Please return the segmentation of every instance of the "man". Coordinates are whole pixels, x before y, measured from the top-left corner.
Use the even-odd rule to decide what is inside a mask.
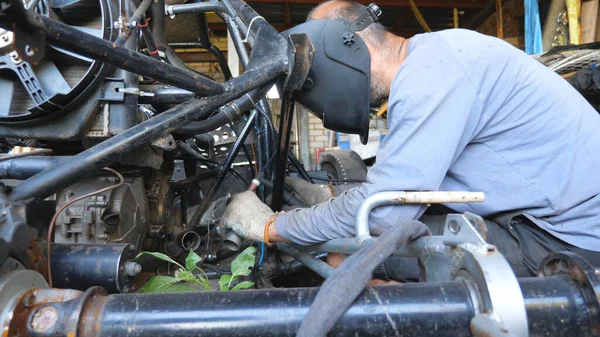
[[[545,255],[551,251],[568,250],[581,254],[597,266],[600,260],[600,116],[565,80],[524,53],[501,40],[466,30],[456,29],[417,35],[410,39],[393,35],[376,22],[357,33],[367,45],[371,62],[371,104],[378,105],[385,97],[389,99],[388,118],[389,132],[379,149],[376,163],[368,172],[367,182],[331,198],[333,190],[295,181],[289,182],[289,186],[315,206],[276,215],[254,195],[247,192],[234,197],[224,216],[223,225],[252,240],[273,242],[292,241],[301,244],[310,244],[354,235],[355,212],[366,197],[380,191],[399,190],[483,191],[487,200],[482,203],[446,205],[456,212],[471,212],[496,221],[488,223],[488,241],[499,248],[519,276],[533,275]],[[378,207],[370,217],[371,232],[378,235],[402,218],[420,218],[426,207],[417,205]],[[366,7],[352,2],[333,0],[320,5],[310,13],[309,20],[322,19],[352,21],[364,13]],[[429,226],[434,235],[441,233],[443,227]]]

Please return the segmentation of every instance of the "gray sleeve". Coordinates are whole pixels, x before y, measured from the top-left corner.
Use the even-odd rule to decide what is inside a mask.
[[[422,46],[411,53],[394,79],[391,90],[388,118],[389,131],[377,152],[377,163],[368,171],[367,182],[321,204],[305,209],[297,209],[277,217],[276,224],[278,233],[285,238],[300,244],[311,244],[337,238],[354,237],[355,213],[367,196],[383,191],[420,190],[437,190],[453,162],[474,136],[481,117],[481,105],[477,89],[465,72],[463,66],[442,37],[438,44],[431,47]],[[403,218],[418,218],[426,208],[418,205],[398,205],[381,207],[372,212],[370,218],[371,233],[379,234]]]

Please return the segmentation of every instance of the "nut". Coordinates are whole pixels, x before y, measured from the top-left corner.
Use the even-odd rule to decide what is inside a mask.
[[[31,322],[31,327],[34,331],[39,332],[44,332],[49,330],[53,328],[56,324],[58,320],[59,316],[58,310],[52,305],[48,305],[37,309],[34,313]]]

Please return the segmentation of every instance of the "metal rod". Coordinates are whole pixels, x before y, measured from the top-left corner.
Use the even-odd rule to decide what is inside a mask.
[[[52,156],[37,156],[31,157],[17,158],[0,162],[0,178],[19,179],[19,180],[26,179],[52,166],[61,165],[62,162],[68,161],[71,157],[67,156],[62,157]]]
[[[130,26],[136,26],[145,15],[153,0],[142,0],[142,1],[131,17],[129,22]]]
[[[312,178],[308,173],[303,166],[296,157],[291,151],[288,151],[288,158],[290,161],[296,168],[303,179],[311,183],[315,183],[314,182]]]
[[[273,184],[271,209],[275,211],[281,210],[283,200],[284,180],[286,175],[288,154],[289,150],[290,136],[293,119],[294,103],[294,95],[292,92],[285,93],[282,100],[281,115],[281,119],[279,129],[279,141],[277,153]]]
[[[333,267],[319,259],[308,253],[300,250],[289,244],[280,244],[276,247],[283,252],[291,256],[319,275],[327,279],[335,270]]]
[[[195,97],[196,95],[189,91],[182,89],[167,86],[158,84],[160,85],[140,85],[139,88],[141,91],[154,94],[151,96],[139,96],[139,104],[179,104],[189,100]]]
[[[201,216],[213,200],[214,195],[223,182],[228,171],[230,170],[233,163],[251,130],[254,125],[257,112],[252,110],[240,134],[238,134],[234,144],[228,153],[223,163],[223,167],[216,180],[209,191],[204,198],[202,203],[193,214],[188,224],[191,228],[195,228],[199,221]]]
[[[374,208],[386,205],[411,204],[451,203],[480,202],[484,201],[485,197],[483,193],[479,192],[452,192],[430,191],[422,191],[412,192],[397,191],[393,192],[381,192],[368,196],[360,206],[356,214],[355,232],[357,241],[361,241],[370,237],[369,222],[369,215]]]
[[[191,70],[181,69],[164,63],[150,57],[119,46],[110,42],[82,32],[69,26],[45,17],[39,16],[46,26],[47,40],[50,44],[102,62],[107,63],[131,72],[191,91],[199,95],[212,95],[221,93],[225,90],[222,85],[209,79],[202,75]]]
[[[202,99],[194,99],[139,124],[73,157],[71,161],[59,167],[53,167],[23,182],[14,188],[10,194],[11,200],[23,200],[31,198],[44,198],[103,167],[117,160],[124,155],[133,151],[138,147],[166,134],[170,133],[187,124],[202,115],[208,113],[257,87],[264,86],[286,70],[280,59],[276,59],[272,62],[265,64],[260,68],[247,71],[238,77],[230,81],[231,90],[223,94]]]
[[[226,12],[225,8],[222,3],[212,2],[199,2],[195,3],[176,5],[171,5],[166,7],[166,11],[168,15],[172,16],[182,14],[202,13],[211,12],[225,13]]]

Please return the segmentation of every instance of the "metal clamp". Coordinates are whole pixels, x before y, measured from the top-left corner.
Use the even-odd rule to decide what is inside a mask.
[[[451,267],[450,280],[463,280],[468,288],[478,314],[483,314],[499,323],[511,336],[522,337],[528,337],[528,324],[525,306],[521,290],[516,276],[504,256],[498,251],[496,247],[487,243],[481,233],[475,228],[474,223],[485,226],[482,218],[469,213],[464,214],[452,214],[447,217],[443,235],[444,244],[453,247],[452,254],[456,259]]]

